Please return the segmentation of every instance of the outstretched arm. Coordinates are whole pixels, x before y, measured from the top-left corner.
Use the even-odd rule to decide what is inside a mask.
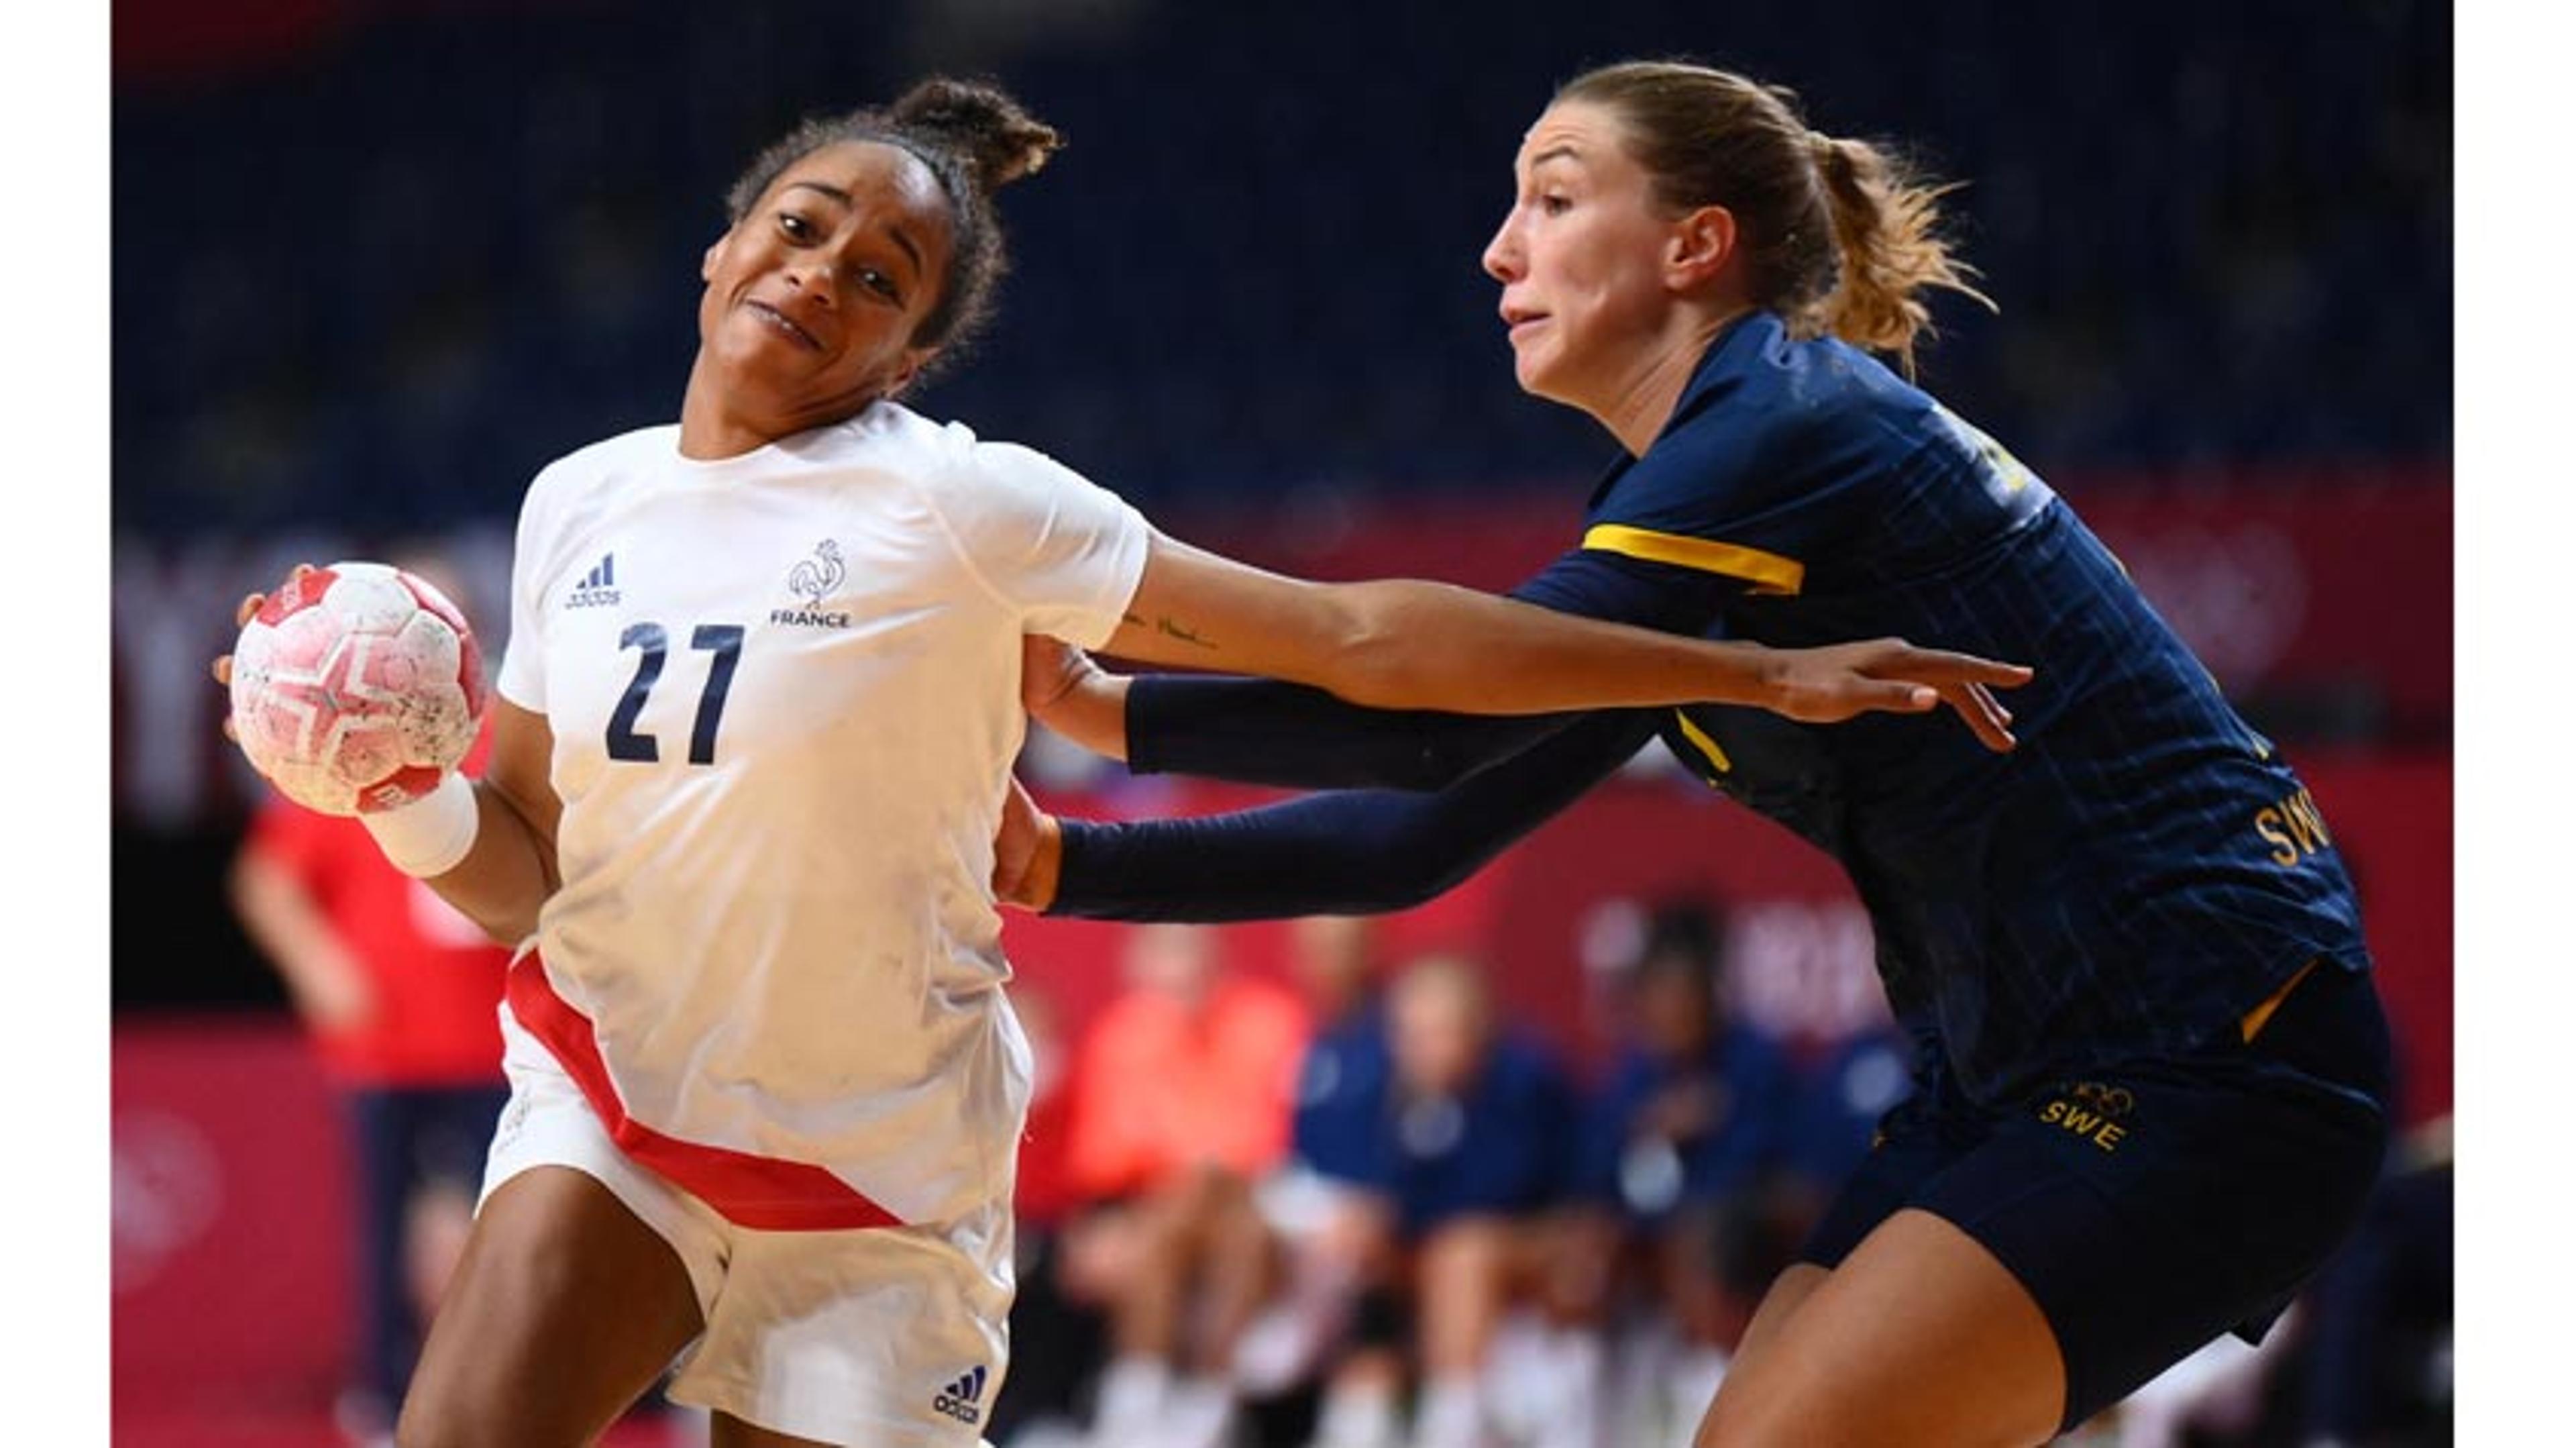
[[[1171,772],[1298,788],[1383,787],[1437,789],[1530,747],[1570,723],[1575,714],[1497,717],[1419,709],[1372,709],[1349,703],[1319,688],[1264,679],[1151,675],[1131,678],[1107,673],[1083,653],[1050,639],[1031,638],[1024,655],[1023,700],[1032,716],[1097,753],[1123,760],[1138,772]],[[1513,590],[1513,598],[1562,613],[1689,636],[1694,641],[1713,630],[1735,583],[1696,571],[1577,548]],[[2010,749],[2009,716],[1977,682],[1957,681],[1933,686],[1990,748]]]
[[[1357,791],[1321,794],[1233,814],[1114,824],[1057,821],[1018,801],[997,845],[996,893],[1006,902],[1055,914],[1122,920],[1222,921],[1391,911],[1419,904],[1456,885],[1625,763],[1654,731],[1651,714],[1603,713],[1585,717],[1545,743],[1441,792]]]
[[[1886,638],[1792,651],[1685,637],[1572,616],[1464,588],[1415,580],[1320,584],[1276,576],[1158,536],[1124,623],[1106,651],[1143,662],[1253,674],[1321,687],[1354,704],[1506,715],[1708,702],[1754,705],[1807,722],[1836,722],[1870,711],[1924,712],[1939,704],[1944,686],[2014,685],[2027,680],[2028,670]]]

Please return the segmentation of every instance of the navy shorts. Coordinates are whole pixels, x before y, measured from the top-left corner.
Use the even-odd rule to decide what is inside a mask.
[[[2067,1377],[2065,1428],[2073,1428],[2223,1332],[2257,1341],[2355,1224],[2383,1162],[2388,1132],[2389,1050],[2386,1021],[2368,975],[2321,962],[2293,987],[2250,1044],[2233,1031],[2198,1052],[2089,1069],[2083,1079],[2055,1080],[2004,1106],[1980,1108],[1945,1090],[1891,1110],[1878,1143],[1828,1209],[1799,1256],[1831,1269],[1896,1210],[1919,1207],[1955,1224],[1990,1250],[2032,1294],[2056,1335]]]

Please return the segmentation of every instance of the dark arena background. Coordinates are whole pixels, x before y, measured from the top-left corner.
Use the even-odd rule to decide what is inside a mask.
[[[930,70],[996,76],[1069,139],[1048,170],[1000,199],[1016,263],[978,353],[912,404],[1047,452],[1130,498],[1175,536],[1308,577],[1424,576],[1504,589],[1563,547],[1612,442],[1579,415],[1520,395],[1479,253],[1509,201],[1511,153],[1557,83],[1602,60],[1685,54],[1793,86],[1821,129],[1897,140],[1956,191],[1954,233],[2000,313],[1945,297],[1920,380],[2049,479],[2102,534],[2243,710],[2298,766],[2358,879],[2400,1055],[2403,1142],[2360,1238],[2262,1352],[2217,1350],[2080,1435],[2102,1445],[2450,1442],[2452,1002],[2452,67],[2450,7],[2418,0],[2332,5],[1650,4],[905,0],[879,4],[117,0],[113,52],[113,1409],[117,1442],[147,1448],[389,1442],[350,1391],[360,1355],[359,1189],[334,1084],[230,903],[228,874],[263,789],[219,734],[223,695],[205,676],[238,599],[297,561],[441,551],[497,665],[516,501],[538,467],[593,439],[674,418],[692,350],[698,263],[738,166],[803,114],[887,99]],[[1451,895],[1385,923],[1365,945],[1380,972],[1436,952],[1475,960],[1505,1021],[1590,1084],[1616,1050],[1625,975],[1676,931],[1715,964],[1723,1011],[1776,1044],[1808,1086],[1882,1025],[1866,917],[1827,859],[1651,754]],[[1010,953],[1073,1078],[1139,947],[1123,927],[1013,917]],[[1020,1393],[997,1445],[1082,1442],[1098,1324],[1050,1319],[1020,1330]],[[1202,811],[1255,795],[1124,772],[1037,736],[1022,775],[1051,807],[1088,817]],[[1220,974],[1299,990],[1311,936],[1281,924],[1221,930],[1202,943]],[[1329,1359],[1245,1414],[1236,1442],[1304,1448]],[[1653,1311],[1640,1302],[1602,1326],[1614,1396],[1652,1397]],[[1598,1443],[1676,1443],[1669,1420],[1612,1407]],[[692,1442],[688,1416],[645,1411],[612,1443]],[[1029,1208],[1045,1228],[1081,1217],[1079,1196]]]

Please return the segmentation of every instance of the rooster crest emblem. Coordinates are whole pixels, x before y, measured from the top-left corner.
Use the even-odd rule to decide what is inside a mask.
[[[845,579],[847,570],[836,541],[827,539],[817,545],[815,557],[796,563],[789,576],[788,585],[792,592],[809,601],[810,606],[819,608],[824,598],[839,587]]]

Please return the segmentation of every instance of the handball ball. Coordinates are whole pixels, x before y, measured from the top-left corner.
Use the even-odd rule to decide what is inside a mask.
[[[487,699],[479,650],[463,614],[438,591],[412,574],[378,563],[343,562],[290,579],[269,595],[242,631],[233,653],[230,692],[232,722],[238,741],[255,768],[291,800],[324,814],[348,816],[388,811],[426,795],[469,752]]]

